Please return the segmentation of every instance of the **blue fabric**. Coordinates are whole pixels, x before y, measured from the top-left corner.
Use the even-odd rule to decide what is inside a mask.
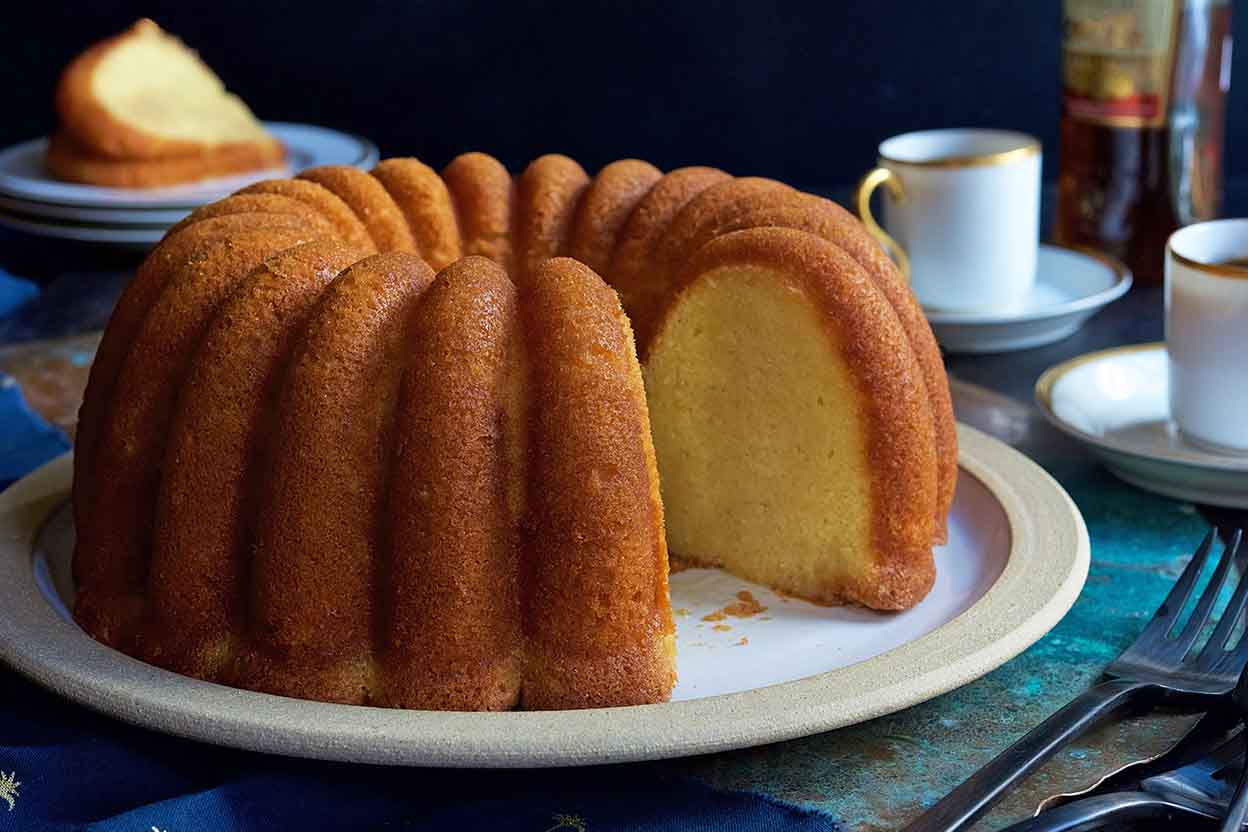
[[[16,276],[0,268],[0,319],[9,315],[39,294],[38,286],[33,282]]]
[[[63,453],[70,448],[70,444],[64,434],[29,409],[15,380],[4,373],[0,373],[0,490],[31,470]]]
[[[747,793],[716,791],[692,779],[662,776],[656,767],[641,765],[538,771],[497,771],[388,768],[291,759],[218,748],[137,729],[68,703],[0,666],[0,830],[89,830],[93,832],[188,832],[192,830],[251,830],[424,829],[601,832],[608,830],[689,830],[699,832],[826,831],[840,828],[825,816]],[[14,479],[68,449],[66,438],[28,409],[11,377],[0,378],[0,480]]]
[[[827,817],[750,794],[717,791],[688,778],[662,778],[645,764],[565,770],[499,771],[390,768],[290,759],[224,749],[169,737],[131,727],[67,703],[4,669],[0,671],[0,829],[112,832],[180,832],[192,830],[336,830],[341,829],[554,830],[601,832],[606,830],[728,832],[783,830],[830,832],[840,828]],[[5,776],[17,781],[11,811],[3,800]]]

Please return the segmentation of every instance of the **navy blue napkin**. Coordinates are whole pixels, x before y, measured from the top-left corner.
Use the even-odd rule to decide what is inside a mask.
[[[42,830],[108,832],[160,832],[394,829],[513,830],[520,832],[604,832],[608,830],[726,832],[777,830],[825,832],[839,827],[827,817],[753,794],[717,791],[689,778],[665,776],[661,766],[643,764],[563,770],[505,771],[392,768],[300,760],[225,749],[149,732],[88,711],[37,687],[0,663],[0,830]],[[0,377],[0,488],[68,449],[67,439],[27,407],[11,377]],[[0,305],[6,281],[0,279]]]
[[[790,830],[829,832],[839,827],[826,817],[751,794],[717,791],[690,779],[661,777],[650,765],[630,765],[559,770],[501,771],[395,768],[300,760],[230,750],[160,735],[123,724],[69,704],[10,673],[0,672],[0,701],[16,705],[0,711],[0,830],[89,830],[93,832],[189,832],[193,830],[274,830],[419,829],[601,832],[608,830],[727,832]],[[6,808],[4,782],[10,777],[19,784],[12,792],[13,809]]]

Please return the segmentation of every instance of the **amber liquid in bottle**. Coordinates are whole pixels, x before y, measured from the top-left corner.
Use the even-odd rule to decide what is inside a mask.
[[[1167,51],[1153,56],[1156,77],[1164,79],[1153,104],[1159,108],[1151,117],[1147,111],[1149,103],[1134,85],[1147,87],[1139,33],[1132,30],[1131,6],[1146,14],[1173,0],[1139,0],[1135,3],[1067,2],[1067,45],[1075,28],[1101,26],[1092,33],[1102,38],[1106,51],[1091,60],[1084,54],[1084,76],[1076,76],[1085,100],[1073,102],[1069,71],[1060,134],[1060,166],[1055,237],[1058,244],[1094,247],[1118,257],[1133,271],[1138,286],[1161,283],[1166,239],[1179,226],[1216,217],[1220,208],[1226,88],[1229,84],[1231,9],[1229,3],[1210,0],[1184,3],[1172,20]],[[1124,98],[1101,109],[1080,104],[1116,93]],[[1087,16],[1091,7],[1091,20],[1072,20],[1072,9]]]

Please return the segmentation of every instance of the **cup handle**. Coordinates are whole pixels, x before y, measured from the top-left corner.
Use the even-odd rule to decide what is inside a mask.
[[[904,199],[904,193],[900,179],[891,169],[877,166],[867,173],[859,183],[854,199],[857,211],[862,221],[871,235],[876,238],[889,256],[893,259],[904,278],[909,282],[911,274],[909,260],[903,248],[879,224],[872,215],[870,207],[870,199],[874,191],[881,185],[886,185],[893,198],[899,201]]]

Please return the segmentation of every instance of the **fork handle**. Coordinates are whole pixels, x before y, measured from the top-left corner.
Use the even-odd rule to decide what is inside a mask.
[[[1112,824],[1117,828],[1129,821],[1167,819],[1171,821],[1210,820],[1209,816],[1183,804],[1177,804],[1160,797],[1137,791],[1104,794],[1069,803],[1008,827],[1001,832],[1079,832]]]
[[[1128,704],[1157,689],[1153,684],[1129,680],[1111,679],[1099,683],[1076,698],[1001,753],[905,828],[905,832],[953,832],[967,827],[999,800],[1006,792],[1036,769],[1059,749]]]

